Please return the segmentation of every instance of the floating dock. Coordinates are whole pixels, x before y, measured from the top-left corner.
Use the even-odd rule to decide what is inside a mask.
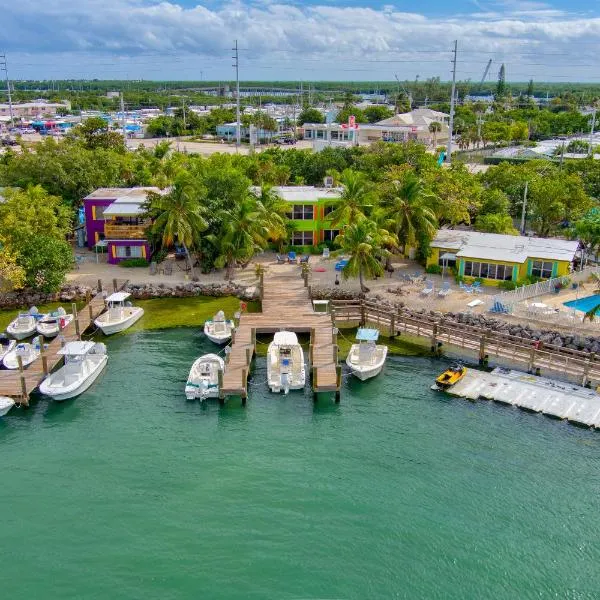
[[[221,387],[222,401],[228,396],[241,396],[243,404],[247,397],[247,381],[252,360],[256,350],[256,335],[262,333],[273,333],[283,330],[310,333],[311,337],[308,359],[313,392],[335,392],[336,401],[339,401],[341,382],[341,368],[338,364],[338,347],[331,314],[314,312],[306,283],[297,273],[291,272],[289,276],[261,276],[261,288],[262,313],[243,313],[232,337],[231,349],[227,357]]]
[[[596,391],[575,385],[504,368],[497,368],[490,372],[469,369],[462,380],[447,390],[450,395],[467,398],[471,400],[486,399],[509,405],[513,405],[531,412],[541,413],[555,418],[564,419],[579,425],[600,428],[600,395]]]

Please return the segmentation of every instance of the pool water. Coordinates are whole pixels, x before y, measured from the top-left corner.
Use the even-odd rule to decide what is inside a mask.
[[[596,294],[594,295],[562,303],[566,306],[586,313],[592,309],[596,306],[600,305],[600,294]]]

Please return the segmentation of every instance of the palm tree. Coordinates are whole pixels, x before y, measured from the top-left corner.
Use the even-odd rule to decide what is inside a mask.
[[[434,199],[434,195],[427,191],[422,180],[412,173],[407,173],[401,181],[397,180],[392,180],[390,191],[381,198],[379,211],[381,223],[398,237],[407,252],[405,247],[415,247],[418,240],[424,237],[432,239],[437,229],[437,220],[433,210],[428,206],[429,201]]]
[[[382,275],[384,271],[381,260],[389,255],[389,251],[384,246],[397,246],[397,240],[394,235],[383,229],[378,228],[377,223],[365,218],[357,222],[347,225],[340,234],[336,237],[335,242],[341,247],[341,251],[350,255],[350,259],[342,271],[343,278],[359,277],[361,292],[367,292],[368,288],[364,285],[364,278],[372,278]]]
[[[593,307],[588,311],[584,314],[583,321],[588,320],[592,323],[600,310],[600,303],[599,303]],[[596,288],[595,293],[598,294],[600,293],[600,277],[597,273],[592,273],[592,277],[594,278],[596,284]]]
[[[268,239],[274,243],[280,250],[287,242],[291,236],[290,222],[288,215],[290,208],[288,203],[272,190],[271,186],[262,186],[259,194],[258,199],[264,210],[264,223],[268,229]]]
[[[331,223],[333,227],[341,224],[346,225],[354,224],[363,219],[375,200],[375,194],[372,184],[368,181],[363,173],[354,171],[350,169],[345,169],[340,176],[340,182],[343,186],[343,190],[340,198],[336,204],[336,208],[330,213]]]
[[[160,235],[164,247],[171,247],[176,240],[183,246],[189,270],[193,275],[193,267],[190,255],[189,249],[197,245],[200,233],[206,229],[208,225],[204,217],[204,210],[200,203],[201,191],[196,181],[188,175],[183,175],[178,177],[171,189],[166,195],[149,192],[147,206],[149,216],[153,217],[152,233]]]
[[[441,123],[437,122],[438,121],[434,121],[429,124],[429,132],[433,134],[433,146],[434,150],[436,149],[437,145],[437,134],[442,131],[441,130],[442,128]]]
[[[225,279],[231,279],[234,267],[239,263],[247,264],[257,251],[264,249],[267,245],[269,234],[268,220],[269,216],[261,201],[250,194],[230,209],[218,211],[217,216],[222,225],[218,235],[212,234],[206,237],[217,249],[218,255],[215,261],[215,266],[226,269],[225,274]]]

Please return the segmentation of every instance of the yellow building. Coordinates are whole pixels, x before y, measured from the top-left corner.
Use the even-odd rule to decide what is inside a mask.
[[[427,261],[427,266],[436,265],[454,268],[458,274],[468,281],[480,278],[488,285],[496,285],[503,281],[520,281],[529,276],[545,279],[566,275],[570,272],[572,263],[579,247],[579,242],[552,238],[541,238],[493,234],[469,231],[443,229],[438,231],[431,245],[431,253]]]

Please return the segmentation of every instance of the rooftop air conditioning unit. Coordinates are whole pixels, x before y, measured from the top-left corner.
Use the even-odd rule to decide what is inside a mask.
[[[327,188],[332,188],[334,183],[334,180],[332,176],[328,176],[324,177],[324,187]]]

